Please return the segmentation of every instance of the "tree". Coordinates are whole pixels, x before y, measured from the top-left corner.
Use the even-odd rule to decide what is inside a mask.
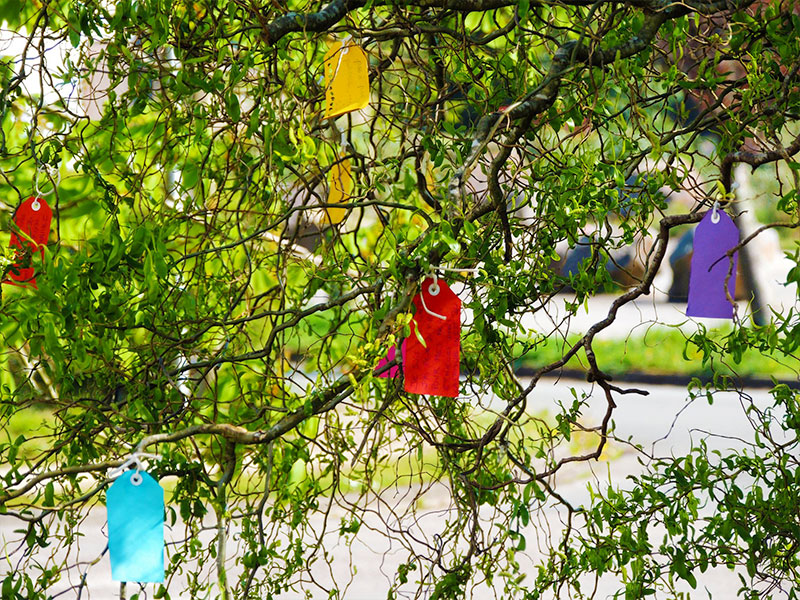
[[[167,577],[155,597],[272,598],[286,590],[323,588],[346,599],[345,582],[314,582],[312,565],[330,560],[330,542],[314,523],[318,517],[347,543],[373,513],[384,519],[381,533],[404,549],[402,563],[392,576],[389,597],[461,598],[485,582],[509,598],[592,596],[582,577],[614,576],[627,599],[694,586],[708,567],[740,567],[745,597],[769,597],[798,583],[800,398],[787,384],[774,385],[770,411],[745,403],[758,435],[750,449],[715,455],[700,441],[688,456],[652,458],[626,489],[598,489],[583,507],[558,493],[558,477],[602,456],[620,395],[647,392],[617,386],[596,347],[596,336],[615,321],[620,307],[650,293],[672,233],[698,222],[714,203],[737,215],[731,170],[738,163],[773,169],[776,181],[762,201],[775,220],[742,238],[739,252],[766,230],[797,227],[800,22],[796,2],[733,0],[626,0],[622,2],[473,0],[189,1],[3,1],[0,16],[28,38],[23,55],[4,60],[2,71],[3,232],[12,233],[12,211],[31,195],[32,179],[53,191],[53,231],[42,261],[35,252],[5,249],[4,279],[33,264],[38,288],[3,286],[0,416],[5,429],[34,410],[47,415],[41,430],[0,440],[0,511],[22,523],[26,544],[9,548],[3,598],[46,598],[55,582],[69,577],[80,597],[89,567],[73,559],[82,521],[106,495],[109,469],[122,465],[134,450],[158,453],[147,470],[167,488],[167,524],[183,534],[169,547]],[[382,379],[375,365],[404,339],[416,339],[412,300],[433,273],[452,284],[463,303],[460,395],[456,399],[407,393],[402,376]],[[710,365],[736,364],[747,347],[770,352],[795,366],[800,333],[796,309],[771,313],[754,325],[741,302],[732,329],[721,335],[701,327],[685,341]],[[368,108],[325,119],[324,57],[331,43],[347,38],[368,56],[370,99]],[[527,402],[537,384],[576,357],[606,408],[599,423],[581,418],[591,399],[580,395],[544,415]],[[543,541],[537,569],[526,578],[518,560],[526,542],[518,528],[554,507],[566,524]],[[566,336],[566,324],[588,299],[605,290],[616,295],[607,315],[577,337]],[[450,510],[436,532],[409,525],[432,490],[446,489]],[[560,339],[559,357],[521,381],[514,361]],[[531,332],[523,318],[555,305],[566,306],[567,320],[549,332]],[[621,288],[605,267],[619,249],[635,245],[639,255]],[[592,250],[574,271],[557,271],[558,248],[583,244]],[[738,387],[734,376],[689,386],[692,398]],[[354,187],[329,202],[330,175],[349,167]],[[662,190],[684,193],[690,206],[668,204]],[[212,522],[215,542],[205,547],[198,538]],[[386,492],[400,489],[405,501],[388,505]],[[800,265],[788,277],[800,282]]]

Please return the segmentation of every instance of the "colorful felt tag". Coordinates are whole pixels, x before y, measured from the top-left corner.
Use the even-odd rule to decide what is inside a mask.
[[[149,474],[143,471],[128,470],[118,477],[107,492],[107,505],[109,550],[113,580],[129,582],[164,582],[164,490]]]
[[[350,161],[346,159],[339,161],[332,165],[329,174],[329,185],[328,204],[347,203],[351,198],[353,187],[353,180],[351,170]],[[347,212],[347,208],[327,207],[326,212],[328,218],[331,224],[339,224],[345,217]]]
[[[368,106],[370,94],[367,56],[359,46],[349,43],[343,45],[340,41],[332,45],[324,58],[324,68],[326,87],[326,97],[325,118],[332,118]]]
[[[728,298],[725,288],[725,281],[730,270],[731,275],[728,281],[728,294],[732,300],[735,296],[735,287],[738,253],[734,253],[732,271],[729,257],[725,254],[739,243],[738,228],[724,211],[718,210],[708,212],[697,226],[694,237],[686,315],[691,317],[732,318],[734,308]]]
[[[461,303],[459,299],[443,281],[434,282],[430,277],[422,283],[421,290],[413,300],[416,310],[411,326],[411,334],[406,341],[406,354],[404,358],[404,390],[411,393],[454,397],[458,397],[459,387],[460,357],[460,321]]]
[[[375,370],[379,370],[390,362],[395,360],[396,356],[396,346],[392,346],[389,350],[386,357],[380,360]],[[376,376],[380,378],[394,378],[398,376],[400,371],[400,365],[396,365]],[[401,344],[401,354],[402,358],[400,364],[405,363],[406,351],[406,346],[407,340],[403,340]]]
[[[22,251],[26,248],[30,248],[32,256],[38,249],[42,260],[44,256],[44,247],[48,241],[52,216],[52,211],[43,198],[30,197],[20,205],[15,214],[14,221],[16,225],[30,240],[12,231],[10,246],[17,249],[21,260]],[[23,262],[19,260],[13,267],[13,271],[9,272],[9,279],[3,282],[25,287],[30,286],[36,289],[35,270],[33,266],[20,266]]]

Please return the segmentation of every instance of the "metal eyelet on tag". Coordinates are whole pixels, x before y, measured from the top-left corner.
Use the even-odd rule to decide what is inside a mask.
[[[428,289],[428,293],[432,296],[436,296],[440,293],[440,288],[438,284],[437,283],[433,283],[429,285]]]
[[[130,481],[132,485],[137,486],[141,485],[143,479],[140,473],[136,472],[131,476]]]
[[[31,209],[34,211],[39,211],[41,207],[41,205],[37,198],[31,205]]]

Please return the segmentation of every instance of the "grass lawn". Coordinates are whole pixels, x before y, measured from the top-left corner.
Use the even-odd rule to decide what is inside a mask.
[[[725,363],[713,359],[703,362],[703,354],[699,347],[691,341],[691,335],[674,328],[653,328],[644,335],[617,340],[596,340],[593,345],[600,368],[611,374],[622,374],[634,372],[651,374],[708,377],[715,373],[743,377],[775,378],[781,380],[797,380],[800,373],[800,360],[777,351],[763,353],[756,349],[746,350],[737,364],[729,357]],[[548,338],[518,359],[517,365],[535,369],[551,363],[561,358],[564,349],[579,339],[576,335],[566,341]],[[588,363],[582,349],[565,365],[565,369],[584,369]],[[722,343],[731,330],[712,330],[708,334],[715,342]]]

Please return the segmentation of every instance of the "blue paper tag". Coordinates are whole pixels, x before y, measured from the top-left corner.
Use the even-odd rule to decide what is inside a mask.
[[[117,478],[107,492],[107,506],[109,550],[113,580],[129,582],[164,582],[164,515],[165,509],[163,488],[148,473],[129,470]]]

